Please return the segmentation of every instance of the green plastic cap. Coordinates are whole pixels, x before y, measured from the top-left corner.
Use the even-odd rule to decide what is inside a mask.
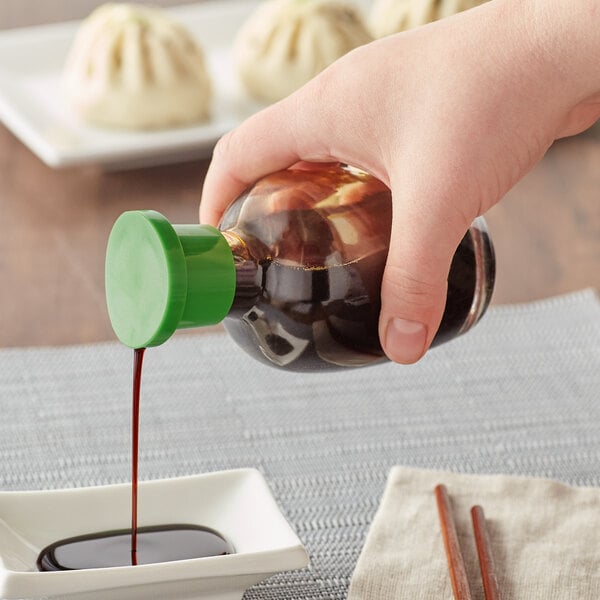
[[[210,325],[220,322],[230,310],[235,291],[235,271],[233,255],[226,240],[218,230],[208,225],[173,225],[160,213],[148,210],[126,212],[117,219],[109,237],[106,256],[105,283],[108,312],[114,332],[120,341],[129,347],[138,348],[160,345],[180,328]]]

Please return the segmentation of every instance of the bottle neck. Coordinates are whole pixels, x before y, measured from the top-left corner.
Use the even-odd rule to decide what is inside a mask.
[[[260,281],[262,269],[257,259],[252,253],[246,242],[233,230],[220,231],[228,244],[233,256],[235,271],[235,289],[233,301],[230,309],[229,314],[235,313],[246,310],[255,304],[261,291],[261,281]]]

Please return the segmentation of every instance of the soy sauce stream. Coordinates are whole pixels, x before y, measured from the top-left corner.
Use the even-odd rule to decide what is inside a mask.
[[[136,348],[134,352],[133,377],[132,410],[132,476],[131,499],[131,565],[137,565],[137,528],[138,466],[139,444],[139,419],[140,397],[142,370],[145,348]]]
[[[235,552],[233,546],[217,532],[207,527],[194,524],[176,523],[138,527],[138,471],[139,423],[142,367],[145,348],[134,349],[132,408],[132,427],[131,528],[94,532],[59,540],[47,546],[40,552],[36,564],[39,571],[63,571],[147,564],[230,554]]]

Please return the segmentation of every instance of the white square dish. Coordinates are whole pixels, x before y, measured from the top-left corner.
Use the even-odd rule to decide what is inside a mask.
[[[280,511],[262,475],[255,469],[240,469],[179,478],[139,482],[138,526],[183,523],[204,526],[220,532],[234,547],[235,554],[144,565],[67,571],[38,572],[36,564],[39,553],[47,546],[59,540],[79,535],[129,527],[131,486],[127,484],[43,491],[0,492],[0,595],[3,599],[32,598],[76,600],[160,598],[164,600],[208,599],[213,600],[240,600],[247,588],[280,571],[302,568],[308,564],[308,554]]]

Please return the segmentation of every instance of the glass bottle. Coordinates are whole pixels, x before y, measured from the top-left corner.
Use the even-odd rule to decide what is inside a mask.
[[[131,348],[160,345],[178,329],[214,324],[222,321],[232,338],[249,354],[269,365],[296,371],[311,371],[366,366],[387,360],[378,339],[381,282],[389,244],[392,208],[390,190],[377,179],[350,166],[330,165],[306,165],[274,173],[258,181],[229,207],[217,229],[206,225],[172,225],[161,215],[153,211],[133,211],[122,214],[111,231],[106,257],[106,286],[108,310],[117,337]],[[432,345],[438,345],[467,331],[480,319],[489,304],[494,282],[494,254],[482,217],[475,220],[454,254],[448,280],[447,302],[441,324]]]

